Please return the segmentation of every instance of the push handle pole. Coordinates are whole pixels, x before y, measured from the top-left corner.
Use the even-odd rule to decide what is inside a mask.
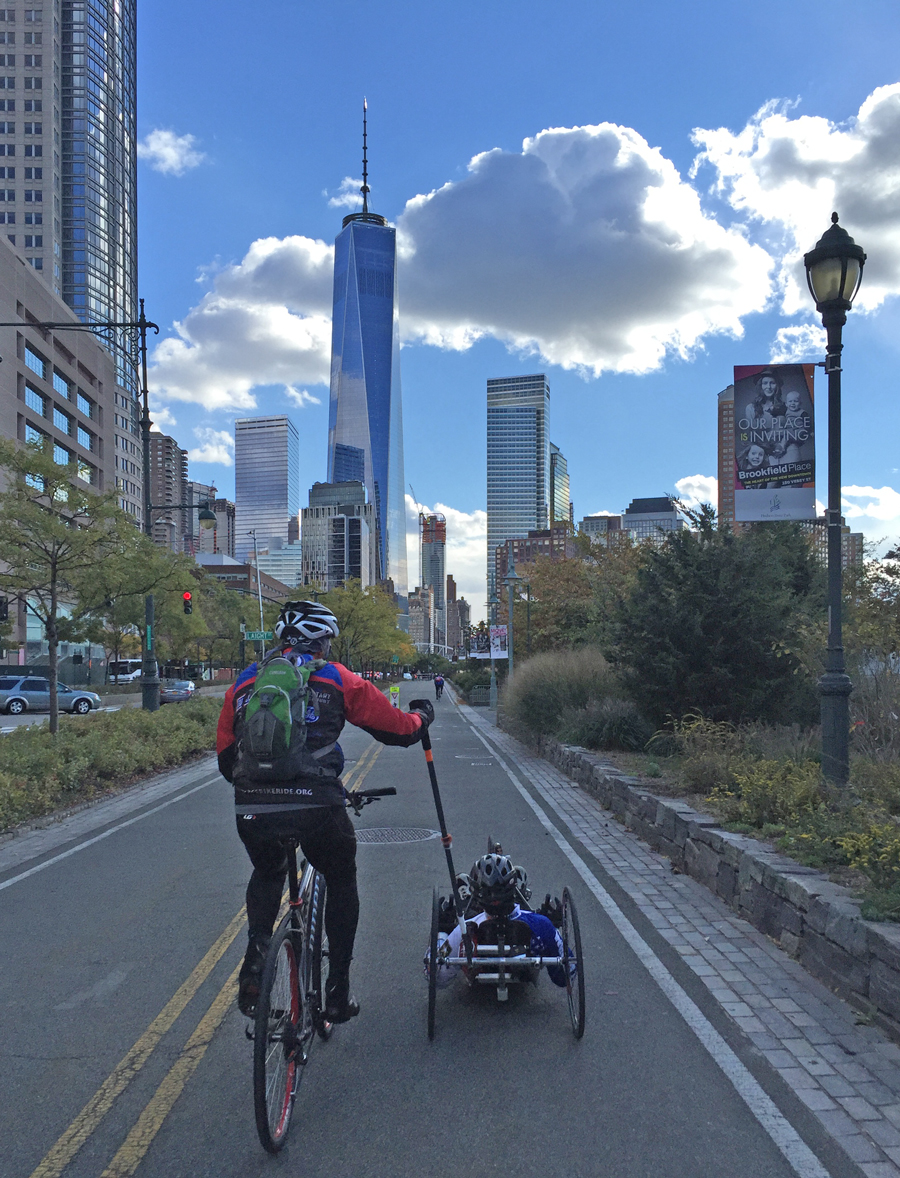
[[[441,835],[441,841],[444,848],[450,877],[457,922],[460,929],[468,966],[472,966],[472,948],[464,917],[464,913],[452,857],[452,838],[448,832],[439,789],[428,727],[423,724],[423,731],[421,739],[425,754]]]

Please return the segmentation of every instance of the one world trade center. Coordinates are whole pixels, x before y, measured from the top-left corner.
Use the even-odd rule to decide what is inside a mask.
[[[356,479],[365,485],[375,516],[376,569],[379,580],[393,580],[394,592],[404,601],[407,594],[407,566],[396,262],[396,232],[382,216],[369,212],[364,120],[363,211],[346,216],[335,244],[332,347],[328,455],[328,481],[333,484]]]

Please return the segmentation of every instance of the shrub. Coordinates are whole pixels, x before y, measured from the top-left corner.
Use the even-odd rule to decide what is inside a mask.
[[[689,713],[678,720],[671,720],[671,729],[658,731],[648,743],[648,750],[659,755],[681,754],[681,774],[683,783],[689,791],[705,794],[730,783],[732,763],[744,753],[744,738],[740,730],[729,722],[712,720],[698,713]]]
[[[614,674],[599,649],[587,646],[571,650],[542,653],[519,665],[503,694],[503,710],[518,724],[535,736],[558,734],[563,715],[567,710],[578,711],[587,707],[589,703],[622,698],[623,692]]]
[[[900,762],[892,761],[879,761],[860,758],[851,761],[851,781],[854,788],[866,801],[891,815],[900,816]]]
[[[100,713],[84,718],[61,717],[59,732],[53,737],[46,726],[19,729],[0,740],[0,831],[27,819],[44,815],[144,774],[179,763],[196,754],[213,749],[221,700],[196,698],[187,703],[166,707],[155,713],[129,708],[113,713]]]
[[[565,742],[592,749],[636,751],[643,749],[651,735],[651,729],[631,701],[610,698],[591,701],[583,708],[566,708],[560,718],[559,737]]]
[[[813,813],[822,803],[820,766],[815,762],[805,762],[764,760],[752,761],[746,760],[734,761],[730,767],[730,781],[714,788],[708,800],[724,815],[726,821],[744,824],[756,829],[768,826],[782,827],[786,824],[796,824],[806,815]]]
[[[863,831],[847,833],[836,840],[847,854],[850,866],[864,872],[879,890],[887,891],[900,885],[900,828],[896,823],[889,822],[884,824],[873,824]]]

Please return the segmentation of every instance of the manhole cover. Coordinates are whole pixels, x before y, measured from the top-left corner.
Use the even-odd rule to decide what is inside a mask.
[[[357,843],[382,844],[395,844],[429,840],[440,837],[440,832],[426,828],[415,828],[380,827],[357,829]]]

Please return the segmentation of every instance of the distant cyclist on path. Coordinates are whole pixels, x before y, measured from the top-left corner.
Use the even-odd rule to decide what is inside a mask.
[[[441,698],[444,686],[444,678],[438,673],[434,678],[435,696],[437,700]]]
[[[330,1023],[344,1022],[359,1013],[359,1005],[350,994],[349,973],[359,913],[356,867],[356,835],[347,812],[340,776],[345,760],[337,740],[348,719],[384,744],[406,746],[417,743],[435,714],[428,700],[411,701],[409,713],[393,708],[381,690],[338,663],[329,661],[331,639],[339,634],[338,620],[327,607],[314,601],[286,602],[275,626],[276,646],[266,659],[286,657],[297,665],[314,659],[325,660],[308,678],[317,705],[306,710],[306,747],[315,759],[319,769],[294,780],[255,786],[242,771],[241,738],[244,712],[253,692],[260,664],[250,665],[228,690],[218,724],[217,747],[219,770],[234,785],[238,833],[254,866],[246,893],[249,943],[239,977],[238,1006],[246,1016],[254,1013],[266,951],[274,926],[286,877],[287,857],[280,839],[295,836],[305,857],[326,879],[325,929],[329,943],[329,973],[325,989],[325,1016]]]

